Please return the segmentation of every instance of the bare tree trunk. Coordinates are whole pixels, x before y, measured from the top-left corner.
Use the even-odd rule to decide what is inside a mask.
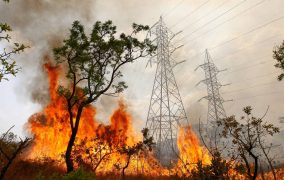
[[[274,179],[275,180],[276,180],[276,174],[270,159],[269,159],[268,155],[265,150],[261,142],[260,141],[260,137],[258,137],[259,143],[260,146],[262,151],[266,158],[272,172]]]
[[[65,155],[65,160],[67,168],[67,173],[72,172],[74,169],[73,164],[73,160],[72,162],[71,156],[72,148],[74,144],[76,136],[76,133],[74,133],[73,130],[69,140]]]
[[[95,166],[93,170],[95,174],[97,169],[101,163],[105,158],[106,157],[112,153],[108,153],[108,154],[103,155],[103,158],[102,156],[96,165]]]
[[[65,156],[65,160],[67,168],[67,173],[69,173],[73,171],[74,171],[74,167],[73,160],[71,158],[72,149],[74,145],[75,141],[79,126],[81,116],[83,109],[83,107],[79,107],[78,109],[78,113],[76,117],[75,125],[73,129],[71,129],[71,134],[66,151]]]
[[[20,142],[20,144],[17,148],[13,153],[11,157],[6,156],[8,157],[6,157],[8,161],[8,162],[2,169],[0,173],[0,180],[4,179],[4,177],[9,168],[17,156],[17,155],[21,153],[22,150],[28,146],[30,140],[31,139],[27,138],[25,140]]]
[[[126,165],[123,167],[122,172],[122,179],[124,180],[125,178],[125,171],[128,167],[130,162],[131,155],[128,156],[130,157],[128,157]]]
[[[254,162],[254,172],[252,177],[250,178],[253,180],[255,180],[257,176],[258,170],[258,157],[254,155],[250,150],[249,153],[251,156],[252,158],[253,156]]]

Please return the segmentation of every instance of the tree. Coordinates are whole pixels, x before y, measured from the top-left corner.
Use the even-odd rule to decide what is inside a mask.
[[[230,175],[231,163],[226,161],[226,160],[221,158],[221,154],[219,152],[215,151],[212,157],[211,163],[209,165],[205,165],[201,162],[203,161],[198,161],[196,167],[189,171],[189,179],[199,180],[200,179],[204,180],[215,179],[220,179],[225,180],[234,179],[234,176]]]
[[[28,47],[26,46],[18,43],[14,43],[12,48],[0,50],[0,82],[3,80],[8,80],[8,75],[12,75],[14,76],[19,72],[20,68],[18,67],[17,66],[15,61],[13,59],[12,61],[12,56],[19,53],[23,51]],[[0,21],[0,42],[3,41],[7,43],[11,46],[10,39],[11,41],[11,36],[7,33],[12,31],[12,28],[6,23],[1,23]],[[4,0],[2,1],[9,2],[9,0],[8,0]]]
[[[144,140],[139,142],[132,146],[124,146],[119,150],[120,154],[125,155],[126,155],[126,162],[122,168],[120,164],[115,164],[115,165],[118,169],[122,169],[122,179],[125,179],[125,171],[128,167],[131,161],[131,158],[135,155],[139,156],[139,153],[147,151],[152,151],[152,146],[154,145],[153,138],[154,137],[149,137],[149,130],[146,128],[142,130],[143,138]]]
[[[275,47],[275,49],[273,51],[273,58],[278,62],[275,65],[276,68],[279,68],[284,71],[284,40],[281,45]],[[282,73],[278,76],[278,80],[281,81],[284,77],[284,73]]]
[[[111,130],[110,126],[106,126],[105,129],[104,133],[96,133],[96,137],[90,140],[86,138],[82,140],[77,143],[75,143],[74,148],[72,152],[72,158],[79,166],[83,166],[88,169],[92,170],[92,172],[96,173],[96,171],[100,165],[107,161],[109,157],[113,154],[118,152],[125,144],[124,144],[126,139],[122,138],[114,137],[115,136],[120,136],[121,134],[114,131],[116,130]]]
[[[235,116],[231,116],[227,118],[218,121],[218,124],[223,126],[223,130],[222,133],[223,137],[232,139],[232,151],[233,156],[239,157],[242,162],[246,167],[246,172],[249,179],[256,179],[258,172],[259,165],[259,161],[262,155],[264,155],[273,173],[275,180],[276,176],[273,167],[271,163],[272,159],[269,156],[269,152],[272,147],[272,144],[268,145],[265,143],[267,136],[273,136],[274,134],[279,132],[279,128],[273,125],[263,121],[263,119],[268,111],[266,111],[265,115],[261,118],[257,118],[252,115],[252,108],[249,106],[243,109],[245,116],[242,116],[240,121],[236,120]],[[251,167],[251,163],[250,159],[254,160]]]
[[[0,175],[0,179],[3,179],[6,173],[11,165],[19,154],[28,146],[30,142],[30,138],[25,138],[23,141],[20,137],[20,141],[17,140],[17,136],[11,132],[9,131],[13,128],[12,126],[9,130],[0,137],[0,170],[1,168]]]
[[[148,56],[155,52],[156,47],[151,44],[150,40],[146,38],[142,42],[135,37],[141,31],[149,30],[148,26],[133,24],[133,32],[129,35],[122,33],[117,38],[116,31],[116,26],[112,25],[112,21],[107,21],[103,23],[99,21],[95,23],[89,37],[85,34],[83,25],[81,25],[79,21],[75,21],[71,29],[69,38],[65,40],[62,46],[54,49],[54,53],[57,63],[64,63],[67,67],[66,79],[70,83],[66,86],[60,86],[58,89],[59,94],[65,97],[67,103],[67,107],[69,115],[71,134],[65,155],[65,159],[67,167],[67,172],[73,171],[73,163],[71,157],[72,146],[73,147],[80,122],[81,114],[85,107],[94,102],[101,96],[104,95],[112,96],[123,91],[127,87],[125,82],[118,80],[122,77],[122,73],[120,70],[124,65],[140,58]]]

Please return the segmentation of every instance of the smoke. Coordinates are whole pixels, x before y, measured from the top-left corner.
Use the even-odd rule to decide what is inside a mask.
[[[23,98],[30,97],[33,101],[45,105],[48,101],[48,86],[46,74],[43,71],[42,65],[47,60],[51,60],[53,56],[52,51],[53,48],[59,45],[66,36],[70,29],[73,21],[78,20],[88,27],[89,24],[93,24],[94,11],[91,10],[94,8],[94,0],[85,0],[79,3],[75,0],[62,0],[58,1],[50,0],[14,0],[8,4],[0,6],[1,17],[0,18],[0,22],[5,22],[12,26],[13,32],[12,36],[14,41],[19,41],[31,47],[26,52],[17,57],[17,64],[22,67],[22,71],[20,75],[21,81],[18,83],[17,94],[25,95],[19,98]]]
[[[94,23],[94,19],[105,20],[112,19],[121,31],[128,31],[132,22],[142,24],[153,25],[158,19],[160,15],[169,13],[164,19],[169,27],[181,21],[178,25],[170,29],[174,32],[184,31],[175,39],[185,46],[177,51],[174,58],[177,61],[187,60],[186,62],[175,67],[174,71],[176,79],[190,123],[197,123],[200,116],[202,121],[206,120],[207,108],[207,100],[197,103],[196,101],[207,94],[205,85],[195,86],[200,80],[205,79],[203,70],[193,71],[196,67],[204,62],[204,55],[197,55],[206,48],[212,47],[248,31],[283,14],[279,7],[283,7],[283,1],[268,1],[246,13],[241,15],[206,34],[204,33],[216,25],[235,15],[256,2],[248,1],[241,7],[205,27],[188,37],[184,37],[215,17],[220,13],[224,12],[238,2],[230,2],[221,9],[203,18],[198,23],[192,24],[214,8],[216,4],[212,2],[187,18],[183,18],[202,3],[196,0],[188,2],[184,2],[174,10],[170,11],[176,6],[176,1],[159,0],[155,1],[122,0],[118,1],[108,0],[101,1],[89,0],[80,1],[70,0],[14,0],[7,4],[1,2],[0,11],[0,22],[6,22],[13,27],[13,38],[32,47],[16,58],[23,71],[16,77],[21,79],[17,83],[17,96],[21,98],[28,98],[23,101],[27,103],[29,98],[42,104],[46,104],[48,94],[47,79],[42,70],[43,57],[52,58],[52,48],[60,43],[66,36],[73,21],[78,20],[89,27]],[[226,93],[222,94],[223,99],[235,100],[224,104],[227,115],[242,115],[241,109],[245,106],[250,105],[254,106],[257,117],[261,117],[267,106],[271,104],[271,112],[267,116],[267,120],[279,126],[278,119],[283,113],[283,94],[271,93],[283,89],[283,83],[276,83],[276,79],[277,74],[260,77],[275,71],[271,54],[272,48],[283,40],[283,21],[279,21],[255,32],[210,51],[212,57],[218,68],[223,69],[229,68],[228,72],[221,73],[217,76],[222,84],[232,83],[232,85],[223,87],[221,91]],[[139,61],[126,66],[124,70],[124,79],[129,87],[124,93],[125,98],[130,105],[129,110],[135,112],[134,119],[142,120],[138,126],[145,125],[156,65],[145,69],[148,59],[140,59]],[[117,99],[102,97],[95,105],[108,113],[116,106]],[[282,35],[270,40],[265,44],[243,48],[248,45],[253,44],[271,36],[282,33]],[[270,82],[275,82],[268,86],[257,86],[253,88],[247,88]],[[263,61],[271,60],[268,64],[257,64]],[[232,54],[239,49],[245,50]],[[200,35],[196,40],[190,40]],[[99,119],[107,119],[107,117],[100,117]],[[242,70],[233,72],[238,68]],[[244,91],[235,91],[240,89]]]

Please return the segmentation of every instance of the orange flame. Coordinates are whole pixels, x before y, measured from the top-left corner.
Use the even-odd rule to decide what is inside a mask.
[[[49,80],[50,103],[46,106],[42,112],[37,113],[33,115],[29,118],[28,126],[30,131],[34,137],[34,141],[29,154],[27,158],[44,157],[48,157],[54,159],[58,159],[62,153],[66,150],[66,146],[68,143],[70,132],[69,116],[66,110],[66,103],[64,98],[58,95],[57,90],[57,83],[59,76],[59,68],[53,67],[49,64],[45,64],[45,68],[48,74]],[[91,136],[95,134],[95,130],[98,124],[92,119],[95,115],[95,108],[89,105],[84,111],[82,115],[81,123],[79,129],[77,137],[80,138],[84,138],[86,134]]]
[[[181,175],[180,173],[184,174],[188,174],[190,170],[197,166],[195,165],[201,160],[202,164],[207,165],[211,163],[211,159],[207,150],[201,146],[198,138],[194,132],[192,130],[191,126],[187,126],[187,127],[180,128],[179,133],[178,142],[179,156],[179,160],[175,168],[176,171]]]
[[[27,126],[34,138],[33,143],[27,155],[27,159],[43,158],[46,157],[56,160],[62,161],[62,155],[65,151],[69,140],[70,132],[69,115],[66,106],[66,102],[64,97],[58,95],[57,90],[60,73],[60,68],[51,66],[50,64],[45,64],[44,66],[49,78],[50,103],[42,110],[44,111],[35,114],[30,117]],[[110,118],[110,124],[109,126],[97,123],[94,118],[96,113],[96,109],[90,105],[85,108],[82,114],[79,128],[77,136],[78,141],[88,138],[90,140],[97,135],[102,136],[109,128],[112,133],[111,137],[103,137],[107,139],[112,137],[112,141],[116,142],[120,141],[127,146],[131,146],[142,140],[142,136],[135,135],[132,126],[132,119],[131,115],[127,113],[127,107],[121,100],[118,105],[118,109],[116,109]],[[113,170],[113,165],[119,160],[127,159],[118,153],[113,154],[107,167],[102,167],[103,171],[109,171]],[[134,165],[130,163],[129,168],[130,173],[132,168],[134,169]],[[145,163],[142,167],[146,167]],[[136,163],[135,167],[137,167]]]
[[[197,163],[198,161],[202,161],[204,165],[205,164],[210,164],[211,160],[211,159],[206,149],[205,149],[201,146],[198,138],[193,131],[192,132],[191,126],[186,126],[188,127],[181,128],[179,132],[178,145],[178,146],[180,153],[180,158],[182,159],[186,159],[192,161],[189,163]]]
[[[27,158],[32,159],[46,157],[56,160],[62,161],[62,155],[65,151],[68,143],[70,132],[69,116],[66,107],[66,103],[64,97],[58,95],[57,91],[58,85],[58,81],[60,77],[60,68],[46,64],[45,66],[49,79],[50,103],[40,112],[33,115],[29,118],[28,125],[30,133],[35,137],[31,148],[28,153]],[[126,171],[129,174],[134,174],[141,173],[148,176],[158,176],[163,175],[167,176],[172,173],[177,174],[179,167],[182,167],[186,160],[191,161],[188,163],[195,163],[200,160],[204,163],[210,163],[210,158],[207,152],[200,145],[198,138],[191,129],[190,127],[180,129],[178,141],[178,146],[180,154],[180,159],[175,168],[169,169],[161,167],[157,160],[153,156],[152,154],[140,154],[132,159]],[[112,138],[112,141],[117,142],[122,140],[124,145],[131,146],[142,140],[142,136],[137,136],[134,132],[132,125],[132,117],[127,111],[126,105],[120,100],[118,107],[114,112],[110,118],[110,124],[109,126],[97,123],[95,120],[96,110],[92,105],[87,106],[83,111],[77,136],[77,140],[82,141],[87,139],[89,141],[96,136],[103,136],[109,128],[112,133],[111,137],[105,137],[107,142],[107,138]],[[117,152],[110,155],[107,162],[104,163],[97,171],[101,173],[109,173],[115,171],[114,165],[118,162],[124,164],[127,158]]]

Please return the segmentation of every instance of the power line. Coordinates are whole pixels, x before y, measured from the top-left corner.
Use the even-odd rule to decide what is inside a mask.
[[[242,83],[245,81],[253,80],[265,77],[270,77],[267,75],[272,75],[280,73],[277,71],[278,72],[275,71],[273,72],[272,72],[262,75],[249,78],[234,82],[233,83],[233,84],[237,84]]]
[[[241,97],[241,98],[234,99],[234,101],[236,101],[246,99],[251,99],[257,97],[271,95],[282,93],[284,92],[284,90],[280,91],[277,91],[266,93],[259,94],[254,96]]]
[[[256,45],[260,45],[259,44],[271,39],[277,37],[281,35],[284,35],[282,34],[277,34],[279,35],[272,36],[263,40],[257,42],[253,44],[249,45],[237,50],[232,53],[230,53],[222,57],[214,59],[214,61],[218,61],[224,59],[233,55],[239,53],[239,52],[244,50],[248,48],[246,47],[251,47]],[[241,65],[246,65],[249,63],[244,63],[234,66],[228,68],[228,69],[243,66]],[[204,54],[204,52],[201,52],[197,54],[192,57],[193,60],[195,56],[196,57]],[[267,57],[269,57],[272,55],[268,55],[266,56],[262,56],[256,59],[263,59]],[[259,64],[263,64],[263,63],[271,61],[272,60],[267,60],[269,61],[262,61],[256,64],[256,65]],[[250,68],[245,68],[248,69]],[[230,74],[230,71],[229,72]]]
[[[242,4],[248,0],[244,0],[239,3],[233,6],[233,7],[217,16],[212,19],[208,22],[207,22],[204,24],[200,26],[196,29],[190,33],[185,36],[184,38],[189,36],[201,29],[206,26],[207,26],[213,22],[226,14],[234,9],[238,7]]]
[[[205,17],[206,17],[210,14],[214,12],[218,9],[222,7],[224,5],[230,1],[226,0],[223,2],[211,11],[206,14],[203,16],[202,16],[192,23],[188,25],[184,28],[182,29],[186,29],[186,28],[195,24]]]
[[[161,16],[166,17],[169,15],[181,5],[185,0],[182,0],[180,1],[175,5],[177,6],[175,6],[167,12],[161,13],[163,14],[165,14]]]
[[[247,11],[258,5],[262,4],[265,0],[263,0],[258,3],[246,9],[232,18],[230,20],[245,12],[246,11]],[[197,56],[203,55],[204,51],[201,51],[194,56],[191,58],[199,57]],[[190,42],[192,40],[197,39],[195,38],[193,39],[192,39],[189,41],[188,41],[182,45],[188,44],[188,42]],[[227,23],[229,19],[225,21],[220,24],[216,25],[218,26],[225,23],[226,21]],[[181,39],[176,42],[175,43],[175,44],[179,42],[181,40],[183,39]],[[212,30],[214,29],[210,29],[210,30],[206,32],[206,33]],[[240,37],[235,38],[234,40],[238,38]],[[233,41],[232,39],[229,41]],[[212,49],[212,46],[211,48],[208,49]],[[247,32],[246,32],[247,34],[249,33]],[[185,35],[184,39],[186,37]],[[213,47],[213,48],[217,48],[215,47]],[[255,28],[254,31],[256,30]],[[283,18],[282,16],[281,18]],[[270,23],[272,23],[271,21]],[[250,31],[252,31],[251,29]],[[280,35],[282,35],[281,33]],[[243,36],[242,34],[241,36]],[[200,35],[199,37],[201,37]],[[219,46],[218,44],[217,46]]]
[[[249,45],[247,46],[243,46],[242,48],[238,49],[235,51],[233,51],[233,52],[221,57],[213,59],[215,60],[213,61],[218,61],[226,58],[231,56],[235,54],[237,54],[241,51],[245,50],[249,47],[251,47],[259,45],[263,43],[265,43],[265,41],[272,39],[279,36],[283,35],[283,33],[273,36],[270,37],[265,39]],[[198,53],[191,58],[191,59],[195,59],[193,58],[200,56],[204,54],[204,51],[202,51]]]
[[[235,82],[233,82],[234,84],[239,82],[243,82],[249,80],[258,79],[258,77],[263,77],[268,75],[280,73],[278,71],[274,71],[276,72],[271,73],[258,76],[256,76],[252,78],[247,79],[247,78],[243,80]],[[254,65],[249,64],[249,66],[245,66],[241,69],[240,68],[236,70],[237,71],[241,70],[245,69],[249,69],[255,67],[255,65],[262,64],[270,61],[272,60],[267,60],[269,61],[263,61],[253,64]],[[266,55],[268,56],[264,56],[256,58],[257,59],[263,59],[267,57],[270,57],[270,55]],[[224,74],[229,74],[235,72],[236,71],[230,71],[227,73],[225,72]],[[244,64],[248,64],[247,63],[243,63],[237,66],[238,67]],[[183,81],[186,77],[186,76],[181,80]],[[190,71],[193,72],[193,70]]]
[[[239,68],[238,67],[244,68],[242,67],[248,67],[246,66],[242,66],[244,65],[248,65],[247,61],[246,63],[242,63],[234,66],[228,67],[228,69],[233,69],[237,67],[237,68],[237,69],[241,69]],[[272,60],[268,60],[266,61],[261,61],[257,63],[254,63],[254,65],[261,64],[268,61],[270,61]],[[256,59],[263,59],[267,57],[270,57],[272,55],[266,55],[268,56],[263,56]]]
[[[193,41],[201,37],[206,34],[207,34],[212,31],[224,24],[234,19],[240,15],[252,9],[265,2],[267,0],[263,0],[259,2],[258,3],[253,5],[237,14],[234,16],[233,16],[230,18],[218,24],[205,32],[201,34],[200,35],[193,38],[188,41],[188,42]],[[183,37],[185,38],[188,36]],[[186,42],[185,44],[187,44]]]
[[[212,50],[220,47],[226,44],[238,39],[243,36],[247,35],[255,31],[265,27],[268,26],[268,25],[278,21],[284,18],[284,16],[281,16],[266,23],[256,27],[244,33],[239,35],[239,36],[233,38],[225,41],[217,45],[210,48],[208,49]]]
[[[268,75],[278,74],[279,72],[274,71],[274,72],[267,73],[262,75],[249,78],[246,78],[246,79],[235,82],[234,83],[234,84],[243,83],[245,81],[247,81],[261,78],[266,77],[268,77]],[[192,92],[195,88],[196,90],[196,86],[192,87],[188,92]],[[242,99],[246,99],[246,97],[245,97],[238,99],[234,98],[234,101]],[[250,98],[258,97],[259,96],[263,96],[261,95],[257,95],[253,97]],[[226,94],[226,92],[224,93],[221,92],[221,94]],[[256,86],[263,86],[259,84],[259,85]],[[252,88],[251,86],[250,88]],[[228,93],[229,95],[229,92]]]
[[[248,88],[243,88],[230,91],[221,92],[221,94],[229,94],[243,91],[249,89],[257,87],[270,85],[273,84],[280,83],[278,82],[271,82],[267,83],[263,83],[247,87]]]
[[[244,70],[250,69],[251,68],[255,68],[257,66],[265,64],[269,62],[271,62],[271,60],[267,61],[264,61],[254,64],[251,65],[246,67],[237,69],[238,70],[228,71],[229,72],[224,74],[229,74]]]
[[[280,73],[275,71],[273,72],[272,72],[261,75],[249,78],[244,79],[239,81],[233,82],[233,84],[237,84],[242,83],[245,81],[248,81],[257,79],[265,77],[270,77],[267,75],[272,75]],[[196,87],[197,86],[193,86],[188,92],[192,92]],[[222,94],[224,94],[223,92]],[[226,95],[226,92],[225,93]]]
[[[171,28],[175,27],[176,26],[181,23],[184,19],[192,15],[204,6],[208,3],[209,3],[210,0],[208,0],[206,1],[199,6],[191,12],[186,15],[179,21],[170,27]]]
[[[218,61],[226,58],[231,56],[235,54],[237,54],[241,51],[245,50],[249,47],[251,47],[261,45],[261,44],[266,43],[266,41],[270,40],[276,37],[283,35],[283,33],[273,36],[270,37],[260,41],[258,41],[254,43],[247,46],[242,46],[242,48],[235,50],[237,51],[231,52],[231,53],[219,58],[214,59],[214,61]]]

